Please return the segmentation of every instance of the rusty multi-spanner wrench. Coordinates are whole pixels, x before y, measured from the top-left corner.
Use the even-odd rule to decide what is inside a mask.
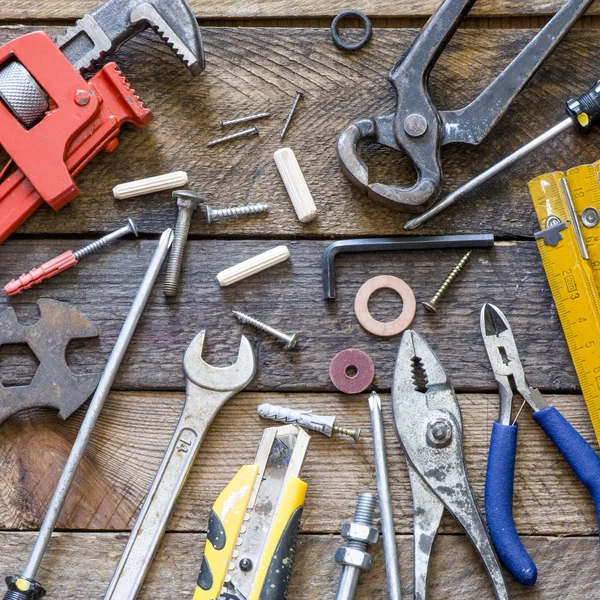
[[[461,22],[473,6],[476,0],[445,0],[423,28],[414,42],[391,70],[389,77],[397,96],[395,114],[359,120],[345,129],[339,137],[338,151],[341,167],[348,179],[362,192],[394,209],[409,212],[423,212],[437,199],[442,188],[441,146],[457,142],[475,145],[481,143],[544,62],[591,3],[592,0],[569,0],[523,50],[485,90],[467,106],[458,110],[442,111],[435,106],[428,89],[430,72]],[[370,141],[405,153],[417,171],[418,180],[411,188],[379,183],[370,183],[368,168],[358,152],[361,141]]]
[[[227,400],[246,387],[252,380],[256,372],[256,359],[250,343],[246,337],[242,336],[238,358],[234,365],[222,368],[210,366],[202,359],[205,331],[201,331],[191,343],[185,355],[183,365],[186,378],[186,401],[182,416],[143,506],[105,596],[105,600],[134,600],[137,596],[169,520],[175,504],[206,433],[215,416]]]

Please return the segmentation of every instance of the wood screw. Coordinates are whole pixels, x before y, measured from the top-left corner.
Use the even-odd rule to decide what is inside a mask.
[[[456,277],[462,270],[472,254],[472,250],[467,253],[455,267],[438,291],[429,302],[422,302],[423,306],[430,312],[436,312],[437,310],[436,305],[440,298],[445,292],[448,287],[449,287]]]
[[[275,329],[256,319],[238,311],[232,311],[240,323],[249,325],[261,331],[263,331],[285,343],[285,349],[291,349],[297,344],[297,334],[289,335],[283,333]]]
[[[267,212],[269,209],[269,205],[265,203],[259,203],[257,204],[250,204],[241,206],[222,209],[213,209],[207,205],[204,206],[205,213],[208,224],[211,224],[218,220],[246,215],[257,214]]]

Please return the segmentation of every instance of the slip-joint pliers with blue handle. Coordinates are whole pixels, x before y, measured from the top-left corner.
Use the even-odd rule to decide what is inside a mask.
[[[500,419],[493,424],[488,461],[485,491],[485,507],[487,522],[492,540],[500,559],[516,580],[525,585],[534,585],[537,578],[537,568],[521,542],[514,523],[512,511],[514,472],[518,425],[511,422],[511,414],[513,393],[511,382],[527,404],[533,409],[533,418],[545,432],[567,461],[574,472],[590,492],[595,504],[597,515],[600,515],[600,459],[593,449],[569,423],[556,408],[549,406],[540,392],[528,384],[508,320],[500,310],[491,304],[485,304],[481,312],[480,323],[485,347],[498,385],[500,397]]]

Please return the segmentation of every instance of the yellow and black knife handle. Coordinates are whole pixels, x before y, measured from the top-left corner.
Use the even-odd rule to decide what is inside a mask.
[[[216,600],[220,595],[240,531],[255,484],[259,469],[258,465],[248,465],[243,467],[220,495],[214,505],[209,518],[207,537],[203,560],[193,600]]]
[[[242,468],[216,501],[210,516],[204,557],[193,600],[216,600],[220,597],[249,502],[258,474],[258,465],[243,466]],[[247,600],[286,600],[293,559],[307,487],[306,483],[295,477],[290,477],[284,490],[276,513],[271,520],[270,531],[258,565],[251,592]],[[243,556],[238,556],[235,560],[242,560]]]

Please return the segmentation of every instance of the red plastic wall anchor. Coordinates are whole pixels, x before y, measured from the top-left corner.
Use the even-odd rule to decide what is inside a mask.
[[[70,250],[36,268],[18,278],[8,283],[4,288],[5,293],[9,296],[15,296],[28,289],[74,266],[78,263],[73,252]]]
[[[122,74],[115,63],[109,63],[87,83],[98,101],[98,110],[92,120],[72,138],[66,150],[66,166],[71,176],[76,175],[95,156],[102,150],[113,152],[118,144],[117,136],[125,123],[132,123],[140,127],[144,127],[154,120],[154,116],[139,99]],[[43,199],[29,180],[21,170],[17,169],[5,178],[0,185],[0,244],[43,204]],[[74,198],[64,197],[50,206],[57,211]],[[37,163],[39,170],[45,170],[47,166],[41,162]],[[43,121],[28,132],[35,132]],[[3,138],[0,132],[0,146]]]

